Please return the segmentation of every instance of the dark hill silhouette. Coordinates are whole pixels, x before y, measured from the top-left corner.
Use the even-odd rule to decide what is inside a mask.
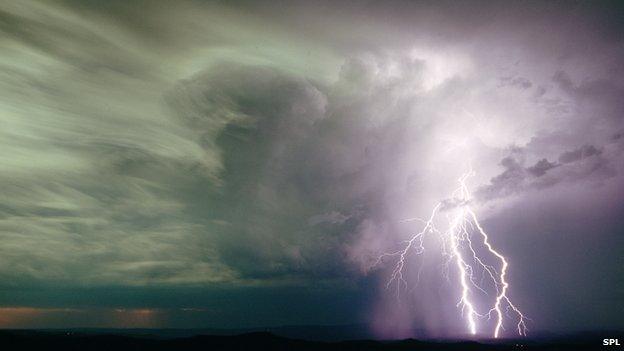
[[[99,334],[69,331],[65,332],[35,331],[19,330],[21,331],[0,331],[0,350],[58,350],[71,351],[108,350],[115,351],[138,350],[173,350],[177,351],[194,350],[243,350],[310,351],[314,350],[345,351],[433,350],[590,350],[602,348],[602,335],[583,334],[575,338],[535,341],[524,341],[476,342],[472,341],[458,342],[435,342],[410,339],[395,341],[353,340],[341,341],[314,341],[286,338],[267,332],[256,332],[237,335],[199,335],[187,337],[165,338],[154,336],[140,335],[136,336],[115,334]]]

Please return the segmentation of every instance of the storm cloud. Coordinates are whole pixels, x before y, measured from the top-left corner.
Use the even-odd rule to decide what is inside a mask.
[[[475,1],[430,3],[394,1],[386,3],[281,2],[143,1],[22,1],[0,5],[0,183],[0,306],[2,326],[63,326],[63,317],[86,325],[117,326],[116,315],[131,316],[130,326],[173,326],[193,312],[192,326],[227,326],[248,325],[370,322],[381,336],[403,336],[400,331],[418,329],[440,336],[457,310],[448,308],[435,315],[437,287],[426,286],[411,301],[411,310],[397,306],[384,291],[389,266],[373,265],[380,252],[393,248],[419,225],[403,219],[425,216],[440,200],[449,208],[460,205],[448,199],[460,175],[472,167],[473,202],[496,243],[514,265],[510,278],[536,330],[581,330],[596,326],[623,328],[617,311],[624,305],[621,257],[624,154],[624,87],[621,12],[613,3],[515,2],[508,5]],[[597,289],[595,300],[579,301],[568,293],[573,290]],[[573,316],[564,309],[573,302],[582,314]],[[254,312],[243,312],[251,304],[265,305]],[[570,316],[553,327],[557,314]],[[106,316],[106,325],[95,323],[97,316]],[[101,297],[95,301],[78,297],[86,294]],[[143,320],[141,310],[155,317]],[[607,278],[593,280],[600,271]],[[570,252],[583,253],[579,261]]]

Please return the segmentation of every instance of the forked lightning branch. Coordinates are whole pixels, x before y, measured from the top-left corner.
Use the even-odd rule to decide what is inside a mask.
[[[486,333],[498,338],[508,324],[513,325],[519,335],[525,336],[527,331],[526,321],[527,319],[511,300],[509,296],[510,287],[507,278],[509,266],[507,259],[492,246],[488,236],[470,205],[471,194],[465,181],[475,173],[471,170],[458,179],[459,185],[454,191],[451,198],[452,208],[446,211],[448,225],[445,230],[439,230],[434,223],[435,219],[440,216],[443,208],[447,207],[447,201],[437,203],[428,219],[413,218],[406,221],[420,221],[424,224],[422,230],[403,242],[402,248],[396,251],[382,254],[377,260],[376,265],[391,259],[396,259],[396,264],[387,283],[387,288],[395,287],[398,298],[401,291],[407,289],[409,284],[405,274],[409,264],[409,254],[420,255],[426,253],[425,236],[432,235],[440,240],[444,267],[443,272],[448,280],[451,268],[457,272],[458,301],[454,302],[466,324],[466,328],[471,334]],[[492,324],[483,322],[494,320],[493,331],[480,329]],[[418,279],[423,265],[418,267]],[[489,301],[485,307],[477,307],[484,305],[483,300]]]

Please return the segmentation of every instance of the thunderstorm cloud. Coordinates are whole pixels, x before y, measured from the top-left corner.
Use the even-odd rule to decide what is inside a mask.
[[[624,125],[624,49],[620,8],[609,2],[511,2],[366,2],[72,1],[25,1],[0,3],[0,326],[227,326],[285,324],[375,323],[386,317],[376,304],[385,268],[372,266],[378,253],[396,247],[418,224],[401,220],[425,215],[440,200],[449,208],[460,205],[447,197],[469,165],[473,170],[474,203],[497,244],[513,264],[514,299],[521,301],[536,330],[580,330],[595,327],[622,328],[623,295]],[[407,327],[441,329],[446,322],[424,317],[407,323]],[[424,298],[418,313],[432,316]],[[406,328],[405,316],[398,316],[396,325]]]

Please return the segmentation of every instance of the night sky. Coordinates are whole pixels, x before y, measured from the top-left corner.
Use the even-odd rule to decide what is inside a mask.
[[[427,216],[438,201],[447,201],[459,177],[470,165],[476,174],[468,181],[475,197],[470,201],[497,249],[509,259],[510,296],[529,318],[529,333],[624,329],[624,10],[616,1],[481,2],[421,1],[24,1],[0,2],[0,328],[120,327],[235,328],[287,325],[367,324],[380,337],[464,334],[455,285],[438,279],[439,267],[425,258],[423,279],[396,298],[396,291],[385,287],[394,262],[373,263],[381,253],[394,250],[422,224],[403,219]]]

